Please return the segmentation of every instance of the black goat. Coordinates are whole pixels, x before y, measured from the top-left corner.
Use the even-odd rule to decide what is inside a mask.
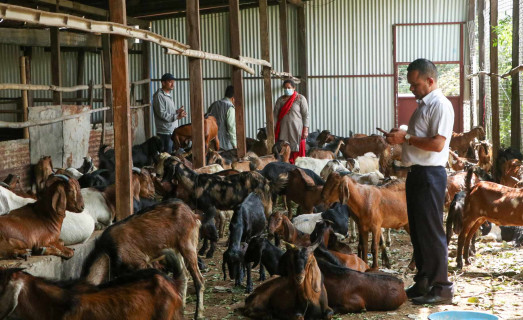
[[[110,185],[110,181],[111,177],[114,173],[110,173],[108,169],[98,169],[98,170],[88,173],[83,174],[78,180],[79,184],[80,184],[81,188],[90,188],[88,187],[104,188]]]
[[[152,165],[155,157],[157,155],[162,151],[162,143],[159,137],[153,136],[140,145],[133,146],[132,151],[132,156],[133,166],[140,168],[148,165]],[[98,153],[99,157],[99,167],[102,169],[107,169],[113,173],[115,169],[115,154],[114,149],[105,150],[107,146],[103,144],[100,148]],[[114,180],[114,174],[113,177]]]
[[[279,273],[279,261],[284,253],[281,249],[271,243],[268,239],[257,236],[252,238],[249,242],[244,258],[245,263],[254,263],[252,268],[254,268],[260,263],[260,281],[265,281],[265,268],[271,276]]]
[[[332,206],[321,214],[323,220],[327,220],[332,222],[332,228],[335,232],[340,234],[344,236],[348,236],[348,228],[349,218],[351,210],[346,204],[342,204],[338,202],[336,202],[331,205]]]
[[[250,193],[245,199],[240,206],[236,208],[229,226],[229,233],[228,248],[224,253],[222,267],[225,281],[226,277],[226,268],[228,265],[230,278],[235,280],[235,285],[240,286],[243,279],[243,266],[247,271],[247,280],[246,293],[252,292],[251,263],[246,263],[243,258],[245,253],[241,249],[241,242],[249,242],[252,237],[261,235],[267,224],[263,208],[263,204],[259,196],[254,193]]]

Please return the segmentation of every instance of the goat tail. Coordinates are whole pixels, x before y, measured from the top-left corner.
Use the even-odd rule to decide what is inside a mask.
[[[471,190],[471,184],[472,176],[474,172],[474,168],[470,168],[467,170],[467,174],[465,180],[465,191],[469,194]]]
[[[82,278],[95,285],[98,285],[109,280],[110,280],[110,274],[111,260],[108,254],[104,251],[100,250],[96,250],[96,246],[95,249],[90,253],[85,262],[84,267],[82,271]]]
[[[248,161],[249,159],[250,164],[249,165],[249,169],[252,171],[256,170],[260,165],[261,163],[261,159],[260,161],[259,157],[255,157],[249,156]]]
[[[281,173],[275,180],[271,181],[270,182],[270,189],[271,193],[278,193],[287,185],[288,181],[288,173]]]
[[[162,262],[166,270],[172,273],[172,277],[175,283],[175,286],[179,292],[184,284],[186,280],[185,265],[183,258],[180,253],[173,249],[163,249],[160,254],[165,257]]]

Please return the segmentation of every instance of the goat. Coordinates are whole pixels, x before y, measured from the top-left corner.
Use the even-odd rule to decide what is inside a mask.
[[[269,234],[275,235],[276,245],[279,245],[279,240],[281,239],[289,243],[296,244],[302,246],[306,246],[310,245],[310,235],[302,232],[295,228],[292,223],[287,216],[283,215],[281,211],[276,211],[269,217],[268,222],[268,228]]]
[[[368,152],[363,155],[364,156],[359,156],[354,159],[354,165],[353,163],[354,169],[351,171],[355,173],[364,174],[374,172],[379,172],[380,170],[378,157],[373,153],[372,152]]]
[[[348,173],[352,171],[348,169],[347,168],[347,161],[343,160],[332,160],[328,162],[327,162],[323,168],[320,173],[320,177],[324,180],[326,180],[331,172],[344,172]]]
[[[224,275],[224,280],[226,280],[226,268],[228,265],[230,278],[235,280],[235,285],[240,286],[243,279],[243,267],[247,267],[247,280],[246,293],[252,292],[251,264],[244,261],[242,252],[240,246],[242,242],[249,242],[252,237],[261,235],[267,224],[265,215],[263,211],[263,205],[261,199],[255,193],[251,193],[245,199],[240,206],[236,208],[233,216],[229,225],[229,234],[228,247],[223,256],[222,270]]]
[[[245,299],[245,305],[244,314],[249,317],[256,319],[264,319],[270,317],[274,317],[278,319],[331,319],[333,312],[328,306],[327,296],[323,282],[323,278],[313,253],[317,246],[316,244],[306,248],[299,248],[289,245],[287,251],[282,257],[280,263],[280,271],[283,277],[278,277],[270,280],[257,287],[253,293]]]
[[[465,209],[463,213],[463,228],[459,235],[456,261],[458,269],[463,267],[463,255],[465,260],[466,264],[470,264],[469,255],[469,250],[470,242],[474,234],[481,225],[486,221],[492,222],[498,225],[511,226],[523,226],[523,190],[518,188],[512,188],[491,182],[482,181],[473,186],[470,182],[473,172],[470,168],[467,173],[466,184],[467,195],[465,199]]]
[[[321,159],[328,159],[332,160],[336,159],[340,148],[344,143],[341,138],[337,140],[339,141],[334,142],[334,143],[336,147],[335,147],[334,151],[328,150],[332,147],[329,145],[324,148],[318,149],[320,148],[314,148],[309,151],[308,156],[312,158]]]
[[[324,282],[329,300],[329,305],[337,313],[347,313],[360,312],[364,310],[371,311],[382,311],[395,310],[408,300],[404,288],[403,281],[390,275],[366,272],[362,273],[342,266],[336,265],[323,259],[317,259],[318,265],[324,277]]]
[[[510,187],[516,188],[521,181],[523,181],[523,162],[517,159],[513,159],[505,162],[502,167],[503,171],[502,170],[502,175],[500,180],[500,184]]]
[[[7,241],[11,238],[24,242],[27,247],[22,249],[32,249],[46,255],[56,255],[67,259],[72,257],[75,252],[71,249],[66,247],[59,241],[60,231],[67,210],[77,213],[83,212],[84,204],[79,185],[75,179],[60,175],[56,175],[49,178],[46,183],[46,187],[42,192],[42,198],[38,200],[33,204],[28,204],[20,208],[13,210],[7,215],[0,216],[0,242]]]
[[[380,136],[367,136],[358,138],[352,137],[343,139],[344,144],[340,150],[344,158],[355,158],[363,155],[369,152],[373,152],[374,154],[379,155],[386,149],[388,145],[384,138]]]
[[[480,143],[476,144],[476,148],[478,156],[478,161],[477,165],[481,168],[487,172],[490,172],[493,164],[492,161],[492,148],[491,144],[488,143],[488,141],[480,141]]]
[[[461,155],[465,154],[471,142],[476,138],[480,140],[485,140],[485,132],[482,126],[478,126],[473,128],[468,132],[461,133],[457,133],[453,132],[450,142],[450,148],[456,152]]]
[[[316,175],[320,176],[321,172],[327,163],[328,163],[333,160],[331,159],[318,159],[307,157],[298,157],[295,162],[295,165],[303,169],[309,169],[313,171]]]
[[[373,232],[373,261],[372,270],[378,270],[378,260],[377,256],[378,248],[378,244],[381,237],[381,228],[398,228],[402,227],[409,233],[409,228],[406,203],[405,188],[405,183],[397,181],[379,187],[359,184],[348,176],[341,176],[335,172],[329,176],[321,195],[323,203],[327,205],[337,201],[347,204],[351,210],[358,225],[358,229],[360,237],[361,252],[363,260],[367,263],[368,237],[368,233]]]
[[[110,319],[152,319],[183,320],[182,303],[179,291],[181,285],[179,280],[172,280],[162,273],[153,269],[141,270],[101,285],[95,286],[77,280],[69,282],[56,282],[33,276],[19,269],[0,269],[0,292],[8,293],[0,297],[0,318],[4,319],[10,315],[23,319],[33,319],[52,320],[61,319],[68,320],[91,319],[95,320]],[[183,274],[181,269],[175,274],[176,278]]]
[[[201,224],[199,219],[186,204],[178,200],[168,200],[130,216],[108,227],[96,241],[94,249],[87,258],[82,269],[82,276],[91,283],[96,285],[129,271],[147,268],[152,260],[162,255],[162,249],[170,248],[181,254],[192,277],[196,292],[196,302],[195,319],[203,315],[203,297],[204,283],[203,278],[198,268],[198,260],[196,251],[198,243],[198,231]],[[185,283],[182,295],[185,307],[185,301],[187,284]]]
[[[83,161],[82,166],[77,170],[83,174],[89,173],[97,170],[97,168],[98,167],[94,166],[93,159],[89,156],[87,156],[83,158]]]
[[[449,156],[448,163],[450,168],[455,171],[461,171],[465,169],[465,170],[474,165],[476,164],[470,162],[468,158],[459,157],[456,153],[451,150],[449,150]]]
[[[283,140],[279,140],[274,144],[272,148],[272,152],[274,156],[277,160],[282,162],[289,163],[290,159],[291,150],[289,142]]]
[[[9,190],[18,196],[22,197],[23,198],[30,198],[35,200],[37,199],[35,195],[31,193],[28,193],[23,190],[22,189],[20,183],[20,176],[18,175],[9,174],[3,181],[4,182],[0,182],[0,186],[1,186]]]
[[[78,179],[81,188],[89,188],[91,187],[104,188],[110,185],[110,181],[112,173],[105,169],[99,169],[92,172],[84,174]]]
[[[286,198],[289,219],[292,219],[291,201],[293,201],[299,205],[302,214],[312,213],[316,205],[320,204],[321,200],[321,192],[323,188],[323,185],[316,185],[313,179],[306,174],[302,169],[297,168],[288,173],[287,187],[284,190],[284,194]]]
[[[51,156],[42,156],[38,162],[34,167],[33,172],[34,170],[34,175],[36,190],[36,194],[39,195],[44,189],[46,185],[46,182],[49,176],[54,172],[53,167]]]
[[[199,174],[212,174],[217,173],[224,170],[224,169],[221,165],[217,164],[209,164],[211,165],[204,166],[200,168],[194,169],[195,172]]]
[[[251,139],[246,141],[246,147],[247,151],[249,151],[253,152],[259,156],[264,156],[268,154],[269,152],[267,142],[267,137],[266,128],[259,128],[258,131],[257,136],[257,140]]]
[[[273,156],[275,155],[267,155],[265,156],[255,157],[251,156],[248,158],[251,164],[252,165],[248,168],[251,170],[261,170],[268,164],[272,162],[279,161]]]
[[[207,152],[211,141],[214,141],[216,151],[220,149],[220,146],[218,136],[218,127],[216,119],[214,116],[208,114],[209,115],[205,115],[204,124],[205,152]],[[173,142],[173,146],[174,150],[178,150],[180,148],[185,148],[188,144],[189,141],[192,141],[192,127],[191,123],[189,123],[178,127],[172,132],[171,139]]]
[[[209,151],[207,154],[207,164],[209,165],[216,164],[220,165],[224,169],[232,169],[231,165],[232,161],[223,157],[219,152],[215,151]],[[238,160],[236,156],[236,161]]]
[[[247,249],[245,253],[244,258],[245,263],[254,263],[252,267],[253,269],[260,263],[260,281],[265,281],[265,268],[271,276],[279,273],[279,261],[284,252],[265,238],[259,236],[255,236],[249,241]]]
[[[455,195],[459,192],[465,190],[465,180],[467,173],[465,172],[458,172],[450,174],[447,178],[447,186],[445,196],[445,208],[448,209]],[[477,174],[472,175],[472,184],[476,184],[480,180]]]
[[[0,203],[2,204],[0,210],[0,215],[7,214],[9,211],[17,209],[31,203],[34,203],[36,200],[32,198],[28,198],[22,197],[18,195],[12,191],[0,185]]]
[[[349,212],[350,210],[346,204],[341,204],[338,202],[332,204],[330,208],[325,211],[321,213],[311,214],[303,214],[292,219],[292,222],[296,229],[307,234],[311,234],[319,221],[324,220],[331,221],[333,230],[344,237],[348,235],[348,230]]]

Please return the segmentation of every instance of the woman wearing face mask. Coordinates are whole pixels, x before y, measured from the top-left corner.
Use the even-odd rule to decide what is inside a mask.
[[[306,98],[295,91],[296,84],[291,80],[285,80],[283,83],[284,95],[277,99],[273,112],[276,121],[275,132],[275,141],[281,140],[289,142],[291,149],[290,163],[294,164],[296,157],[305,157],[305,140],[308,134],[309,120],[308,104]]]

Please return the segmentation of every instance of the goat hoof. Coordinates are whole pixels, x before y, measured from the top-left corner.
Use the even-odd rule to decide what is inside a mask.
[[[463,268],[463,264],[462,261],[457,261],[457,265],[456,266],[458,269],[462,269]]]
[[[253,289],[252,287],[246,287],[245,293],[250,293],[254,290]]]
[[[264,276],[260,276],[259,281],[265,281],[266,279],[266,277]]]
[[[205,253],[205,249],[203,248],[199,250],[198,253],[199,256],[203,256]]]
[[[208,252],[205,257],[208,258],[213,258],[214,252]]]
[[[328,308],[330,309],[327,309],[324,313],[324,319],[326,320],[330,320],[332,317],[334,313],[332,309]]]

